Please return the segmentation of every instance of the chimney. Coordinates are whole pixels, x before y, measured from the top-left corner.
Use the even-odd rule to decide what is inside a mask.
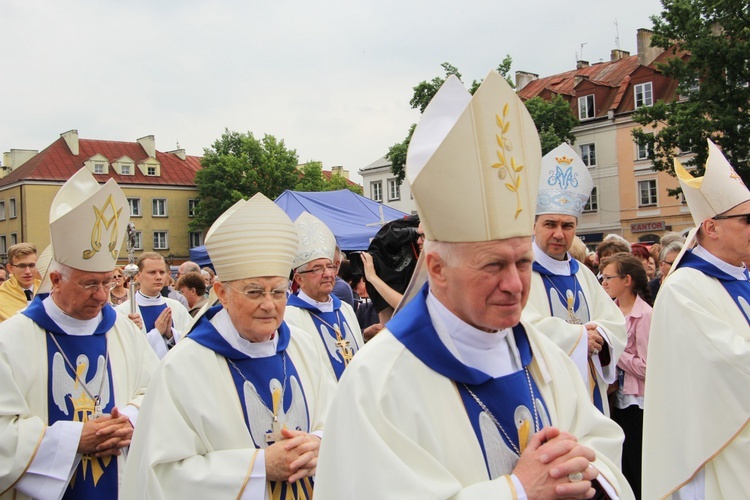
[[[610,60],[611,62],[615,62],[621,59],[626,58],[630,56],[630,52],[619,49],[613,49],[611,52],[611,56]]]
[[[516,71],[515,76],[516,92],[519,92],[521,90],[531,82],[538,79],[540,75],[529,72],[521,71]]]
[[[61,136],[65,141],[69,149],[74,156],[78,156],[79,152],[79,146],[78,131],[74,129],[61,134]]]
[[[576,69],[579,69],[588,68],[590,65],[588,61],[580,60],[578,60],[576,64]]]
[[[646,66],[650,65],[663,51],[663,49],[658,47],[651,47],[651,38],[653,34],[653,31],[643,28],[637,29],[637,51],[639,64]]]
[[[186,154],[185,149],[177,149],[175,150],[166,152],[169,154],[173,154],[182,160],[186,160]]]
[[[3,152],[3,165],[2,170],[11,171],[20,166],[33,157],[38,154],[38,150],[11,149],[10,152]]]
[[[149,135],[141,138],[137,139],[137,141],[142,147],[148,156],[152,158],[156,158],[155,139],[154,135]]]
[[[349,171],[344,169],[343,166],[332,166],[331,169],[332,175],[337,175],[341,176],[345,179],[349,180]]]

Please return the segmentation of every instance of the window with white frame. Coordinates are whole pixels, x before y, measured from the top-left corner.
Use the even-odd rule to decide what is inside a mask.
[[[370,185],[371,191],[371,200],[378,202],[382,202],[383,200],[382,184],[382,180],[378,181],[372,181]]]
[[[16,199],[14,198],[10,198],[9,201],[9,218],[13,219],[17,217],[16,206]]]
[[[5,205],[5,201],[3,200],[4,201],[0,201],[0,220],[6,220]]]
[[[157,175],[157,171],[156,167],[152,166],[148,166],[147,169],[147,175],[150,176],[155,176]]]
[[[202,245],[203,243],[203,233],[201,232],[189,232],[189,248],[194,248]]]
[[[141,208],[141,198],[127,198],[130,211],[131,217],[142,217]]]
[[[196,207],[198,203],[198,199],[188,199],[188,217],[192,218],[193,217],[195,216]]]
[[[578,99],[579,120],[583,120],[589,119],[595,117],[595,96],[592,94],[577,98]]]
[[[142,231],[135,231],[134,246],[134,250],[143,250],[143,248]]]
[[[400,200],[400,185],[397,178],[388,179],[388,200],[393,201]]]
[[[11,233],[10,236],[10,244],[11,246],[17,244],[18,242],[18,237],[17,233]]]
[[[94,166],[94,174],[103,174],[105,173],[104,168],[104,164],[102,163],[95,163]]]
[[[653,147],[652,140],[643,139],[636,142],[636,160],[648,160],[651,151]],[[651,137],[653,137],[653,134],[647,134]]]
[[[652,82],[647,82],[642,84],[638,84],[634,86],[635,102],[635,109],[643,106],[649,106],[653,105],[653,101]]]
[[[0,254],[4,254],[3,255],[7,253],[7,243],[6,236],[4,235],[0,235]]]
[[[638,183],[639,199],[639,207],[653,206],[657,205],[657,184],[655,179],[639,181]]]
[[[152,217],[167,217],[167,199],[154,198],[152,201]]]
[[[596,152],[594,142],[589,144],[584,144],[580,145],[581,158],[586,166],[591,167],[596,166]]]
[[[121,164],[120,167],[120,171],[121,175],[132,175],[131,172],[132,166],[129,164]]]
[[[169,248],[168,241],[168,231],[153,231],[153,250],[165,250]]]
[[[595,185],[592,190],[589,198],[583,209],[583,212],[598,212],[598,191]]]

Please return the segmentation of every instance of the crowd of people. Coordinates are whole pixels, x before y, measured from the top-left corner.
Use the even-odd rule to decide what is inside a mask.
[[[190,260],[178,266],[176,278],[160,253],[142,252],[134,276],[116,264],[128,222],[126,197],[113,179],[101,186],[84,167],[59,190],[50,210],[50,247],[40,253],[28,242],[10,247],[0,298],[0,498],[142,498],[347,499],[747,498],[750,480],[743,470],[747,457],[750,318],[750,193],[713,142],[704,176],[695,178],[678,163],[675,168],[696,226],[687,237],[668,233],[656,244],[632,243],[611,234],[592,252],[575,235],[593,184],[586,165],[566,143],[542,156],[537,131],[525,107],[499,73],[491,72],[473,96],[452,75],[425,110],[411,140],[405,168],[420,215],[383,228],[369,249],[344,255],[329,227],[306,211],[294,221],[261,193],[232,205],[209,229],[204,240],[213,267],[202,269]],[[83,229],[91,230],[91,238],[70,237]]]

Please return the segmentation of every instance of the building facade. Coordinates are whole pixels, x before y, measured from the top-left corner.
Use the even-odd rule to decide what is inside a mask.
[[[194,180],[200,165],[200,157],[186,155],[184,150],[161,152],[156,150],[154,136],[146,136],[134,142],[126,142],[79,139],[76,129],[61,134],[59,139],[40,152],[25,150],[14,150],[3,155],[5,175],[0,179],[0,259],[6,260],[7,247],[18,242],[29,242],[35,244],[40,252],[49,244],[49,212],[52,202],[60,187],[82,167],[87,167],[101,184],[113,177],[126,194],[132,221],[136,229],[136,256],[145,251],[155,251],[164,255],[171,264],[189,259],[189,249],[203,244],[203,231],[190,231],[188,225],[193,215],[198,195]],[[120,263],[127,264],[127,254],[124,247],[120,253]]]
[[[416,205],[411,194],[410,187],[408,181],[399,182],[397,177],[391,171],[391,162],[384,157],[357,171],[363,180],[363,184],[364,196],[385,205],[409,214],[417,214]]]

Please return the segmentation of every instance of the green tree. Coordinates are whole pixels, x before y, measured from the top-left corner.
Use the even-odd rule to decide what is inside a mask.
[[[209,226],[227,209],[240,199],[250,197],[259,192],[271,199],[275,198],[285,190],[293,188],[299,176],[296,167],[298,161],[296,151],[287,149],[283,140],[278,140],[270,135],[266,135],[260,140],[256,139],[251,132],[242,133],[226,130],[221,137],[215,141],[211,148],[206,148],[201,163],[202,167],[196,174],[195,182],[198,189],[199,198],[194,219],[190,224],[190,229],[199,230]]]
[[[336,190],[347,189],[359,195],[363,195],[363,189],[361,185],[351,183],[341,175],[337,173],[332,173],[331,177],[326,182],[324,190],[327,191],[332,191]]]
[[[299,179],[295,185],[293,190],[308,192],[317,192],[325,190],[326,182],[322,173],[322,163],[316,161],[312,161],[303,165]]]
[[[526,104],[539,131],[544,154],[564,141],[574,142],[575,138],[571,129],[578,124],[578,120],[573,114],[568,103],[560,96],[548,103],[540,98],[531,99]],[[409,105],[414,109],[419,109],[422,113],[449,75],[455,75],[461,80],[461,75],[456,67],[446,62],[441,65],[445,73],[444,77],[436,77],[429,81],[422,81],[413,88],[414,93]],[[408,148],[416,124],[412,124],[404,140],[393,145],[385,156],[391,163],[391,171],[402,183],[405,177],[405,165]],[[502,62],[498,65],[497,70],[511,86],[515,87],[509,76],[512,63],[511,55],[506,55]],[[472,96],[481,84],[481,80],[474,80],[469,90]]]
[[[659,71],[678,82],[677,94],[681,97],[670,102],[660,101],[649,107],[638,108],[633,117],[641,126],[660,129],[654,133],[638,128],[633,130],[633,137],[640,143],[650,145],[650,154],[655,170],[668,172],[674,176],[673,159],[677,153],[689,151],[696,155],[685,163],[696,166],[694,175],[702,175],[707,157],[707,137],[718,144],[727,158],[746,183],[750,185],[750,87],[750,4],[745,0],[662,0],[663,10],[659,16],[652,16],[653,28],[652,46],[663,48],[674,56],[658,66]]]

